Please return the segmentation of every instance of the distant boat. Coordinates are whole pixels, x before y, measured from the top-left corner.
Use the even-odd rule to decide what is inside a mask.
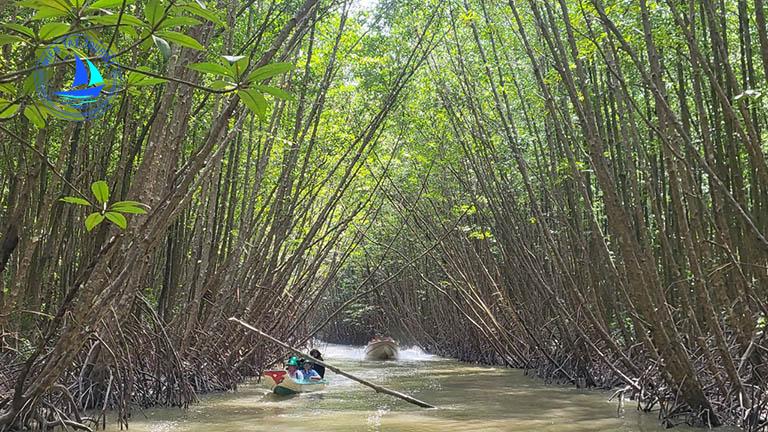
[[[69,99],[78,104],[91,102],[98,97],[104,85],[104,80],[98,69],[94,66],[92,62],[86,58],[85,61],[88,67],[87,71],[85,65],[80,57],[75,55],[75,74],[71,90],[56,92],[55,94],[63,98]],[[76,88],[85,85],[85,88]]]
[[[282,395],[290,395],[307,392],[318,391],[324,389],[327,384],[327,380],[296,380],[287,376],[287,371],[278,370],[276,371],[264,371],[263,383],[270,388],[275,394]]]
[[[386,338],[380,339],[376,338],[367,344],[365,351],[366,358],[370,360],[395,360],[398,356],[398,347],[396,342],[390,338]]]

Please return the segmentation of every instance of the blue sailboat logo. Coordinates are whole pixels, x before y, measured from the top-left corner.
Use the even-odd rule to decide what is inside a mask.
[[[75,74],[71,90],[56,92],[55,94],[63,98],[69,99],[72,105],[78,105],[93,102],[99,95],[104,85],[104,81],[101,74],[91,61],[85,58],[88,68],[87,72],[85,65],[79,56],[75,55]],[[76,89],[78,87],[88,84],[85,88]]]
[[[109,46],[105,46],[91,35],[74,33],[60,37],[42,49],[36,51],[37,67],[33,75],[36,93],[39,99],[52,114],[61,119],[75,121],[93,120],[107,112],[112,104],[113,97],[121,93],[125,83],[123,69],[112,61],[113,57],[109,50]],[[74,80],[62,85],[60,71],[67,77],[71,74],[68,69],[74,69]],[[52,69],[61,65],[60,60],[66,60],[65,67]]]

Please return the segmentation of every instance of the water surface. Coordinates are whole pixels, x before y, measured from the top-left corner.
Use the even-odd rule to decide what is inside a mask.
[[[616,402],[606,402],[611,393],[581,390],[569,387],[547,385],[516,370],[470,365],[425,354],[417,349],[404,350],[399,361],[371,362],[363,360],[363,349],[336,345],[319,346],[328,362],[370,381],[407,393],[438,407],[438,409],[423,409],[387,395],[377,394],[369,388],[329,371],[325,377],[331,381],[324,391],[284,397],[275,396],[255,382],[241,386],[237,392],[203,396],[201,402],[184,411],[177,409],[157,409],[134,413],[130,426],[131,431],[163,432],[336,431],[449,432],[455,431],[618,432],[663,432],[655,414],[638,414],[630,402],[619,418]],[[680,427],[674,431],[692,431],[696,429]]]

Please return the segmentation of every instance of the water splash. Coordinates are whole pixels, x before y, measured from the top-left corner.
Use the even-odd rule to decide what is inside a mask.
[[[338,360],[346,360],[359,361],[365,359],[365,346],[352,346],[332,344],[321,342],[313,346],[322,352],[323,358],[329,361]],[[418,362],[443,360],[441,357],[425,353],[420,347],[415,346],[406,348],[401,347],[399,353],[399,357],[397,361]]]
[[[444,360],[441,357],[424,352],[419,346],[414,346],[409,348],[401,348],[399,355],[399,360],[412,361],[431,361]]]

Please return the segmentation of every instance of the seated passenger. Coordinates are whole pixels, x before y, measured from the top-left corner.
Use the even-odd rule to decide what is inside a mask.
[[[323,378],[325,373],[325,367],[321,365],[317,364],[315,364],[313,368],[319,374],[321,378]],[[318,360],[323,360],[323,359],[320,352],[316,349],[312,349],[310,352],[310,356]]]
[[[305,380],[318,380],[322,379],[318,372],[313,369],[313,363],[309,360],[305,360],[303,364],[303,371],[301,372]]]
[[[289,359],[286,365],[287,367],[289,377],[295,380],[303,380],[304,376],[301,371],[298,370],[299,363],[297,357],[293,356],[289,358]]]

